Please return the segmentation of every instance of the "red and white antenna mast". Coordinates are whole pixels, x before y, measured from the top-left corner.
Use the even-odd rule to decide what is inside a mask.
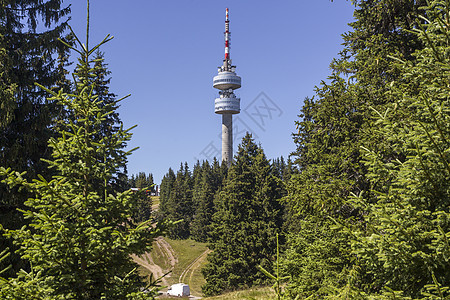
[[[224,35],[225,39],[225,60],[230,60],[230,42],[231,34],[229,31],[229,12],[228,8],[226,8],[226,12],[225,27],[225,31]]]

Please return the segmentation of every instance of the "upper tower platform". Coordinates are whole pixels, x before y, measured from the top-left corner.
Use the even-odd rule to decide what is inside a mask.
[[[229,71],[219,71],[218,75],[216,75],[213,79],[213,87],[218,89],[220,90],[237,89],[241,87],[241,77],[237,76],[235,72]]]

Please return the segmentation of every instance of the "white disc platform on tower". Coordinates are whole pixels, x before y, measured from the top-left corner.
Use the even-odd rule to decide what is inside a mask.
[[[240,98],[236,98],[233,93],[231,95],[235,97],[225,97],[216,98],[215,101],[215,113],[218,114],[236,114],[240,113]]]
[[[237,89],[241,87],[241,77],[240,77],[233,72],[227,71],[223,71],[218,73],[213,79],[213,87],[221,90],[234,89],[232,90]]]

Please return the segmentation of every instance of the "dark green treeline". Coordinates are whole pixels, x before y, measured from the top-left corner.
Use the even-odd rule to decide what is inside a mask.
[[[67,4],[63,4],[61,0],[13,0],[0,2],[0,166],[9,167],[20,172],[28,172],[24,176],[28,179],[36,178],[37,173],[45,176],[52,174],[52,170],[47,169],[47,165],[41,158],[49,159],[51,151],[48,146],[48,140],[57,135],[55,128],[58,126],[56,120],[64,117],[65,113],[55,102],[47,101],[47,93],[33,84],[39,81],[43,86],[50,88],[57,85],[62,88],[67,88],[66,72],[65,68],[68,60],[68,48],[57,39],[60,38],[70,42],[71,38],[66,31],[71,7]],[[25,209],[24,202],[32,195],[22,189],[10,188],[0,182],[0,224],[7,228],[21,228],[26,222],[17,209]],[[13,268],[5,273],[11,276],[17,271],[27,267],[13,252],[12,257],[0,262],[0,270],[12,263]],[[13,245],[0,235],[0,252],[7,248],[15,249]]]
[[[170,168],[161,181],[160,192],[160,205],[157,213],[157,217],[162,219],[167,218],[175,221],[183,220],[170,230],[170,237],[176,239],[184,239],[190,237],[197,241],[206,242],[210,240],[211,236],[209,233],[213,215],[217,212],[217,199],[220,193],[229,181],[228,176],[230,171],[226,165],[215,159],[211,163],[207,161],[197,162],[191,171],[187,163],[181,163],[179,169],[176,173]],[[287,162],[281,157],[270,162],[265,157],[265,161],[270,165],[270,175],[275,177],[279,180],[289,178],[294,169],[289,159]],[[281,198],[285,193],[284,187],[281,187],[277,199]],[[250,155],[246,152],[239,152],[237,159],[243,155]],[[242,141],[250,140],[254,143],[250,134]],[[256,147],[262,152],[262,148],[253,144]]]
[[[282,295],[286,299],[442,299],[449,296],[450,182],[449,74],[450,56],[450,1],[363,0],[352,2],[355,6],[354,21],[349,32],[343,34],[344,49],[331,64],[332,74],[315,89],[314,96],[305,99],[293,137],[297,149],[292,155],[295,172],[286,178],[275,171],[275,163],[271,163],[271,172],[265,173],[262,161],[248,139],[244,139],[233,164],[223,178],[215,174],[216,186],[205,189],[209,195],[201,206],[196,203],[193,187],[183,196],[181,186],[199,186],[198,181],[208,186],[211,178],[193,180],[186,165],[175,174],[172,170],[166,175],[162,192],[162,213],[174,209],[176,198],[186,201],[178,212],[189,212],[184,216],[175,216],[184,220],[173,233],[173,237],[195,237],[199,232],[192,224],[202,224],[213,251],[203,272],[207,281],[203,291],[209,295],[266,282],[255,266],[274,263],[274,237],[281,232],[281,265],[283,276],[289,276]],[[262,173],[266,180],[261,184]]]
[[[203,272],[207,282],[203,288],[206,295],[271,283],[258,269],[259,264],[272,273],[276,259],[276,235],[280,235],[282,276],[287,279],[281,296],[287,299],[447,299],[450,295],[450,102],[450,1],[402,0],[353,0],[348,5],[355,5],[354,21],[349,32],[343,34],[344,48],[330,64],[331,75],[317,86],[312,97],[306,98],[300,112],[293,138],[296,148],[289,161],[267,159],[261,147],[248,135],[243,139],[233,164],[228,168],[217,161],[197,163],[191,170],[185,162],[177,171],[170,169],[161,182],[161,204],[155,214],[157,219],[179,221],[170,228],[169,237],[179,239],[189,238],[208,243],[212,251]],[[73,119],[72,112],[45,100],[44,93],[31,84],[37,80],[46,88],[56,84],[62,89],[81,93],[65,79],[68,49],[55,42],[58,36],[71,43],[71,36],[64,37],[64,18],[70,10],[58,1],[15,1],[1,3],[0,50],[0,113],[1,165],[26,173],[32,179],[37,172],[50,179],[56,169],[47,169],[39,157],[50,158],[47,139],[62,140],[58,133],[68,131],[64,124]],[[94,108],[105,113],[104,121],[92,137],[98,139],[121,132],[120,121],[115,113],[115,95],[108,90],[109,74],[100,51],[93,60],[93,94],[107,105]],[[28,194],[2,184],[0,188],[0,221],[5,227],[20,228],[24,223],[15,210],[23,207]],[[128,180],[126,176],[126,160],[121,160],[108,177],[109,184],[103,187],[111,201],[131,186],[150,187],[153,183],[153,178],[142,173]],[[144,221],[151,218],[151,198],[126,192],[133,199],[133,209],[127,211],[135,220]],[[35,16],[43,16],[49,30],[36,34]],[[19,11],[30,14],[29,29],[24,27]],[[104,273],[114,279],[114,261]],[[55,260],[46,260],[57,272],[70,269],[54,267]],[[101,192],[92,203],[107,200]],[[124,144],[114,145],[114,151],[122,152]],[[101,157],[93,154],[92,159],[104,165]],[[49,281],[48,287],[57,289],[60,284]],[[104,179],[97,178],[93,185],[100,187]],[[0,240],[1,250],[12,245]],[[72,219],[68,211],[54,211]],[[67,278],[79,281],[71,272]],[[98,248],[98,253],[105,253],[104,248]],[[79,244],[96,240],[89,238]],[[13,263],[17,269],[24,265]],[[55,247],[66,245],[58,242]]]
[[[256,269],[259,264],[271,270],[276,248],[276,233],[282,232],[284,209],[280,200],[286,192],[283,181],[287,182],[293,171],[292,163],[281,158],[269,161],[264,154],[262,148],[255,143],[250,134],[246,134],[240,145],[233,164],[229,167],[214,160],[211,164],[207,161],[197,162],[191,173],[187,164],[182,164],[176,174],[171,168],[161,182],[159,217],[179,222],[170,230],[169,237],[182,239],[190,237],[197,241],[209,242],[210,248],[214,250],[208,259],[209,263],[203,271],[207,284],[203,288],[205,294],[216,294],[226,290],[231,290],[266,283],[266,278]]]
[[[449,100],[448,65],[449,61],[450,1],[382,1],[355,1],[355,21],[350,24],[352,30],[343,35],[344,49],[331,64],[332,75],[317,88],[314,97],[305,99],[294,136],[297,147],[294,157],[300,172],[292,176],[287,188],[286,204],[289,209],[288,228],[282,266],[289,279],[283,295],[288,299],[444,299],[449,296],[450,277],[449,248],[450,227],[449,184],[450,175],[449,160]]]
[[[123,150],[133,135],[121,125],[116,127],[118,100],[108,92],[105,67],[98,54],[93,59],[93,51],[112,39],[109,34],[95,47],[89,48],[89,29],[84,44],[76,36],[77,46],[65,45],[80,54],[71,84],[54,91],[42,85],[36,84],[51,97],[47,101],[55,104],[64,111],[64,119],[57,120],[53,127],[55,137],[48,139],[48,148],[51,153],[49,159],[42,160],[47,164],[46,169],[50,171],[31,180],[27,179],[24,172],[0,166],[0,180],[10,189],[26,189],[31,195],[20,212],[29,223],[19,229],[0,227],[1,234],[13,240],[22,259],[28,262],[29,270],[20,269],[13,277],[6,277],[8,269],[0,269],[0,299],[154,299],[157,294],[156,281],[146,282],[137,271],[137,267],[131,256],[150,251],[154,239],[164,233],[166,225],[162,223],[140,222],[132,218],[139,204],[139,194],[117,184],[126,184],[126,178],[122,176],[130,151]],[[1,249],[0,260],[4,261],[11,254],[11,250]],[[86,5],[89,13],[89,0]],[[71,89],[66,93],[65,88]]]

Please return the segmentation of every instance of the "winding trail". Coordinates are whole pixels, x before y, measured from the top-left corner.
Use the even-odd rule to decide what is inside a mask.
[[[194,272],[199,266],[201,261],[205,258],[209,252],[212,252],[208,249],[207,249],[200,255],[190,264],[184,269],[179,278],[179,282],[183,282],[187,275],[190,270],[191,272],[189,278],[188,284],[190,284],[191,279]]]
[[[178,260],[175,252],[169,243],[162,237],[158,237],[157,239],[156,237],[156,244],[164,255],[167,257],[171,269],[175,268],[174,267],[178,262]]]
[[[151,252],[147,252],[140,256],[132,255],[132,259],[138,264],[153,274],[154,279],[161,278],[161,284],[167,286],[169,285],[168,278],[170,278],[171,274],[161,277],[165,274],[173,270],[178,263],[177,255],[169,243],[162,237],[157,237],[155,241],[153,249],[157,249],[162,256],[162,260],[160,257],[158,260],[164,262],[162,266],[155,264],[155,252]],[[193,260],[182,272],[178,279],[178,282],[184,282],[191,286],[191,282],[195,271],[199,269],[202,263],[206,258],[208,254],[212,251],[207,249]],[[190,296],[190,299],[200,299],[201,297]]]
[[[168,281],[167,278],[171,276],[169,274],[163,277],[162,276],[173,269],[176,264],[178,260],[174,251],[170,244],[161,237],[155,238],[155,247],[158,247],[162,254],[162,255],[166,257],[165,261],[166,260],[169,264],[169,268],[165,269],[155,263],[151,254],[151,252],[147,252],[140,256],[134,255],[131,256],[134,261],[141,266],[146,269],[153,274],[154,278],[161,278],[161,283],[164,285],[168,285]]]

